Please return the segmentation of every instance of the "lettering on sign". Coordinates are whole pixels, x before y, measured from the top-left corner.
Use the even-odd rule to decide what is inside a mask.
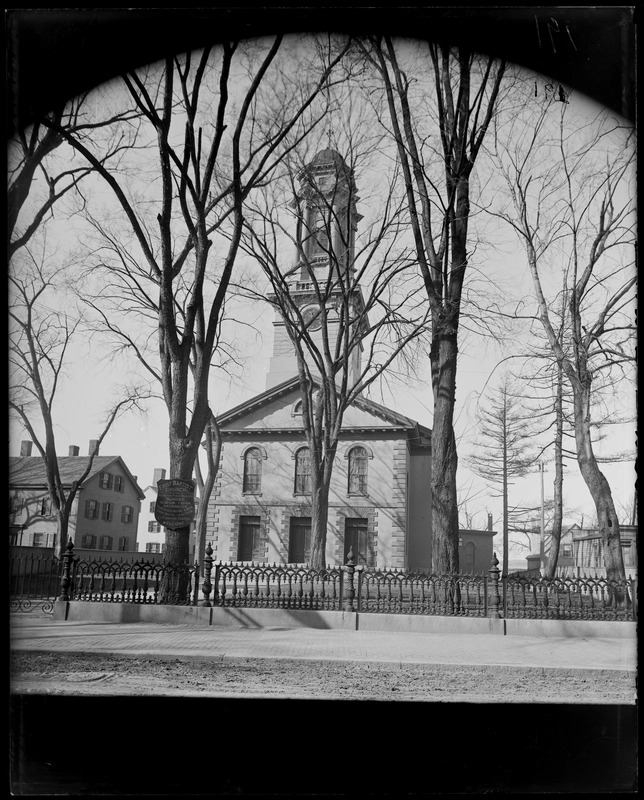
[[[188,526],[194,519],[195,515],[194,482],[177,479],[166,479],[157,481],[157,498],[154,512],[156,521],[166,528],[173,530]]]

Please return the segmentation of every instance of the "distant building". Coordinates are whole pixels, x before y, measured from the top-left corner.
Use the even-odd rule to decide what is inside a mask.
[[[570,530],[572,540],[574,568],[582,574],[587,573],[605,571],[604,548],[600,533],[597,529],[580,527],[574,524]],[[637,525],[620,525],[620,539],[625,569],[627,576],[637,576]]]
[[[92,469],[79,488],[71,511],[68,533],[77,548],[117,552],[134,551],[136,546],[136,534],[143,492],[120,456],[102,456],[97,454],[94,458]],[[19,546],[55,548],[58,523],[57,514],[53,513],[46,479],[45,464],[40,454],[32,456],[32,442],[21,442],[21,456],[9,458],[10,544]],[[78,446],[70,446],[68,456],[58,458],[58,466],[64,489],[69,490],[74,482],[80,479],[89,462],[89,453],[98,452],[98,440],[92,440],[89,444],[88,456],[80,456]]]
[[[492,515],[488,513],[488,526],[486,530],[464,529],[459,529],[459,572],[466,574],[487,574],[490,568],[494,550],[493,537],[497,534],[493,529],[493,520]]]
[[[136,548],[139,552],[154,553],[163,553],[165,549],[165,539],[166,529],[155,519],[155,509],[157,498],[157,481],[166,479],[166,468],[155,468],[153,474],[152,483],[143,489],[144,497],[142,504],[138,527]],[[195,549],[194,522],[193,524],[190,539],[190,548],[191,558],[194,559]]]
[[[562,532],[557,563],[557,575],[605,575],[604,546],[598,528],[583,528],[575,524]],[[627,577],[637,577],[637,534],[638,526],[622,524],[620,528],[620,537],[625,570]],[[527,557],[528,569],[534,573],[538,573],[542,562],[541,572],[547,557],[547,548],[543,559],[538,552]]]

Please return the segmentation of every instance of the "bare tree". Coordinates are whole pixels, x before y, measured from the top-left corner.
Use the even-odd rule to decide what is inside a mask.
[[[527,423],[528,416],[524,407],[520,405],[516,395],[506,380],[499,388],[496,394],[484,405],[480,400],[478,409],[479,437],[478,447],[468,461],[470,468],[490,483],[499,485],[503,506],[503,548],[502,575],[507,577],[508,571],[509,533],[510,525],[509,488],[512,478],[524,476],[534,462],[534,453],[530,451],[533,444],[534,432]]]
[[[277,204],[273,195],[249,218],[246,247],[263,269],[272,289],[269,300],[283,320],[295,355],[302,402],[302,421],[310,458],[311,530],[312,537],[309,563],[315,568],[325,567],[329,488],[345,412],[390,367],[408,344],[424,333],[428,318],[427,303],[417,301],[416,284],[408,279],[412,256],[400,242],[402,204],[394,184],[382,193],[386,199],[377,219],[358,233],[357,191],[354,170],[335,149],[327,148],[285,175],[286,198]],[[360,160],[360,149],[353,140],[347,147],[353,165]],[[294,263],[285,259],[285,243],[295,255]]]
[[[342,58],[343,48],[330,39],[320,41],[313,60],[286,49],[281,60],[282,37],[250,43],[231,42],[193,54],[167,58],[160,67],[123,75],[122,90],[141,112],[144,128],[138,133],[138,148],[117,173],[105,167],[95,147],[54,124],[50,126],[96,169],[118,204],[116,223],[103,208],[92,214],[92,223],[116,258],[93,265],[96,282],[95,301],[116,314],[141,313],[141,319],[156,319],[159,368],[148,365],[149,372],[160,381],[169,417],[169,456],[171,477],[190,481],[205,428],[211,417],[208,394],[208,381],[225,298],[239,249],[245,205],[252,190],[266,182],[284,155],[315,126],[324,113],[316,106],[334,65]],[[189,528],[166,532],[166,557],[174,563],[187,562]]]
[[[147,395],[135,386],[124,388],[121,397],[108,412],[94,451],[90,452],[85,470],[67,491],[60,476],[55,433],[56,403],[58,391],[63,380],[69,349],[81,323],[80,318],[74,319],[66,312],[56,310],[50,306],[63,273],[62,268],[48,272],[36,261],[28,259],[24,250],[19,268],[11,271],[9,281],[12,292],[12,302],[9,311],[9,375],[10,387],[9,408],[22,422],[43,459],[49,495],[57,517],[57,555],[61,558],[68,540],[69,519],[78,490],[92,470],[94,459],[100,445],[116,420],[125,413],[135,408],[141,410]],[[39,428],[43,430],[42,436],[37,435]]]
[[[458,342],[462,299],[471,245],[469,231],[471,181],[482,144],[494,113],[505,68],[504,62],[478,58],[464,47],[452,48],[446,44],[427,43],[424,66],[409,75],[399,53],[400,47],[389,37],[371,39],[364,49],[381,76],[386,96],[391,132],[395,140],[405,182],[409,218],[416,255],[431,313],[431,341],[430,356],[433,402],[432,453],[432,514],[433,526],[432,565],[435,572],[458,572],[458,507],[456,478],[458,459],[454,427]],[[435,112],[422,117],[428,103],[434,105]]]
[[[117,117],[90,121],[86,94],[52,110],[25,130],[20,130],[8,143],[7,234],[9,260],[25,246],[52,214],[54,208],[65,196],[69,197],[95,169],[81,158],[74,161],[73,151],[64,153],[65,138],[59,131],[64,131],[83,140],[96,136],[99,130],[112,127],[117,119],[132,126],[123,128],[123,134],[107,142],[100,162],[105,165],[117,162],[119,155],[132,145],[138,112],[134,110],[124,110]],[[34,186],[38,189],[36,198],[33,193]]]
[[[533,102],[527,95],[511,122],[498,129],[496,155],[506,181],[508,202],[494,211],[511,225],[524,247],[540,319],[550,347],[571,386],[573,395],[576,454],[579,468],[596,508],[608,579],[625,578],[618,519],[610,487],[594,453],[591,416],[593,397],[599,390],[626,378],[627,388],[634,363],[634,294],[636,280],[633,259],[635,250],[633,180],[634,152],[634,131],[606,114],[593,112],[591,118],[569,101],[560,104],[552,97]],[[567,276],[569,349],[564,346],[553,318],[550,275],[553,270]]]

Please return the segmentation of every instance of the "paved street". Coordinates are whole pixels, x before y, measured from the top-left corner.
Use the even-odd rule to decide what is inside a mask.
[[[381,662],[414,664],[491,665],[569,669],[636,670],[636,640],[597,638],[563,638],[462,634],[458,635],[295,628],[289,629],[234,629],[214,626],[202,628],[179,625],[146,624],[71,623],[11,615],[11,648],[17,651],[54,651],[143,655],[165,655],[187,657],[289,659]]]

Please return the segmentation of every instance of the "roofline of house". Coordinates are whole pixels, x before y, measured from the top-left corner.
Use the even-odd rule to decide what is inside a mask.
[[[85,477],[85,483],[92,478],[98,473],[111,466],[113,463],[118,461],[137,492],[140,500],[145,499],[145,494],[125,463],[121,456],[101,456],[101,458],[110,458],[111,460],[105,464],[102,464],[100,469],[94,469],[94,464],[92,471]],[[48,485],[46,482],[42,483],[27,483],[9,480],[9,488],[13,490],[43,490],[48,491]],[[62,487],[69,490],[75,481],[62,481]],[[59,456],[58,459],[62,459],[87,458],[78,456]],[[85,486],[81,484],[78,488],[79,493]]]

